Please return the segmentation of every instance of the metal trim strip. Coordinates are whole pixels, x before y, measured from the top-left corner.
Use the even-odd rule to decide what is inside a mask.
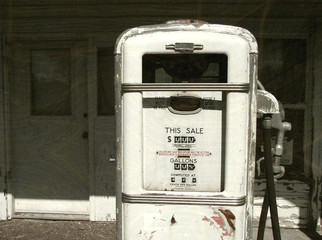
[[[122,193],[122,202],[125,203],[149,204],[178,204],[201,205],[207,205],[230,206],[243,206],[246,202],[246,196],[238,197],[198,197],[178,196],[174,196],[166,195],[162,196],[158,195],[133,195]]]
[[[193,83],[187,84],[170,84],[146,83],[134,84],[132,83],[123,83],[122,86],[122,92],[131,92],[154,91],[218,91],[241,92],[248,92],[250,88],[248,83],[210,83],[212,84],[207,83],[203,83],[201,84],[197,83],[191,84]]]
[[[90,219],[90,215],[88,214],[62,213],[45,213],[37,212],[39,213],[33,212],[15,212],[13,216],[11,217],[14,219],[33,219],[56,220],[64,220],[83,221],[89,221]]]

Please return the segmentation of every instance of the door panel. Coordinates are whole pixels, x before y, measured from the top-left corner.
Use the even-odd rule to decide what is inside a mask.
[[[92,51],[97,54],[92,54],[96,58],[91,60],[93,69],[91,78],[96,80],[97,85],[91,89],[92,101],[91,116],[93,116],[92,121],[94,134],[94,144],[93,148],[94,154],[94,170],[95,174],[94,179],[95,184],[94,191],[94,200],[95,204],[93,218],[92,220],[105,221],[115,220],[115,153],[114,144],[115,140],[114,109],[114,47],[112,46],[106,47],[106,38],[101,42],[96,42],[92,47]]]
[[[17,42],[10,45],[9,74],[9,87],[10,95],[9,99],[10,117],[10,138],[12,170],[11,184],[14,197],[15,213],[24,212],[53,212],[62,213],[71,212],[84,214],[89,212],[89,184],[88,143],[87,134],[88,130],[87,115],[87,93],[86,70],[86,58],[82,44],[74,42],[48,42],[26,43]]]

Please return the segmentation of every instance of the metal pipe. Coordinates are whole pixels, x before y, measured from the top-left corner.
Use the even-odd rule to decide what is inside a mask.
[[[281,117],[281,116],[276,117],[275,115],[273,118],[272,125],[272,127],[278,129],[278,133],[277,135],[275,147],[274,152],[273,171],[274,174],[278,174],[280,175],[283,170],[281,166],[280,167],[281,162],[281,158],[283,153],[284,148],[283,145],[285,132],[291,130],[291,124],[287,122],[282,122]],[[282,177],[284,175],[283,173]]]
[[[257,85],[260,90],[264,90],[265,92],[265,89],[262,83],[258,80],[257,81]]]
[[[274,176],[275,181],[276,180],[282,178],[285,174],[285,167],[284,166],[280,166],[280,173],[275,175]]]

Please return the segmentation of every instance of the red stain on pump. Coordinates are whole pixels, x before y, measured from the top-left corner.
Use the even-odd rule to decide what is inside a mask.
[[[212,226],[218,230],[221,236],[221,239],[224,239],[224,237],[233,235],[235,230],[235,227],[233,222],[235,218],[234,214],[228,209],[214,209],[214,215],[207,217],[206,216],[201,220],[204,221],[209,222],[209,225]]]

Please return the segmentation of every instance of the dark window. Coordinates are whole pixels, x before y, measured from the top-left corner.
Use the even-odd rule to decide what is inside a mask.
[[[31,115],[51,115],[55,116],[66,115],[71,115],[71,54],[70,49],[43,49],[39,50],[30,50],[31,64]]]
[[[98,48],[97,51],[97,109],[98,115],[114,115],[114,85],[114,57],[113,53],[114,49],[112,47],[106,48]]]
[[[227,82],[227,56],[223,54],[147,54],[143,56],[143,78],[142,82],[145,83],[223,83]]]
[[[285,40],[271,39],[266,39],[258,42],[262,43],[259,49],[259,79],[263,84],[267,90],[269,90],[277,99],[283,103],[294,104],[305,102],[306,65],[306,40],[290,39]]]
[[[285,107],[285,121],[292,123],[292,129],[290,132],[286,132],[287,141],[293,142],[292,159],[293,160],[292,164],[286,166],[286,178],[298,178],[304,171],[304,144],[303,140],[304,134],[304,122],[305,104],[306,68],[306,40],[298,39],[261,39],[259,42],[259,79],[262,83],[267,91],[271,92]],[[276,136],[277,132],[272,133]]]

